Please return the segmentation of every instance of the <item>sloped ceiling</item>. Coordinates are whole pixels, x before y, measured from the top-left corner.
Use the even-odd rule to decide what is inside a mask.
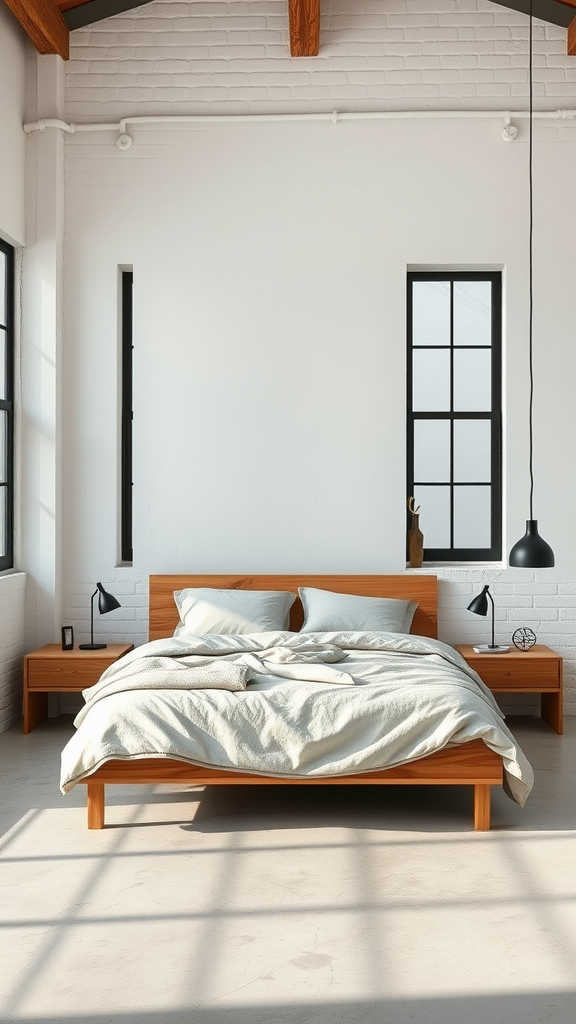
[[[57,7],[64,13],[64,17],[70,29],[79,28],[98,21],[103,20],[116,14],[145,5],[131,0],[56,0]],[[561,26],[567,27],[576,15],[576,4],[572,6],[557,0],[533,0],[533,16],[541,20]],[[529,15],[529,0],[515,0],[505,3],[494,0],[498,5]]]
[[[146,5],[132,0],[3,0],[18,19],[40,53],[57,53],[67,60],[69,53],[69,32],[126,11]],[[320,42],[320,0],[287,0],[290,35],[290,54],[295,57],[318,55]],[[576,0],[533,0],[532,14],[540,20],[567,28],[567,54],[576,56]],[[528,15],[530,0],[509,0],[505,3],[495,0],[502,7],[515,10]]]

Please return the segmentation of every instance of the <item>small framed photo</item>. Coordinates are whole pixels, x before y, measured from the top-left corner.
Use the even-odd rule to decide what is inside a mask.
[[[74,646],[73,627],[69,626],[63,626],[61,631],[62,635],[62,650],[72,650]]]

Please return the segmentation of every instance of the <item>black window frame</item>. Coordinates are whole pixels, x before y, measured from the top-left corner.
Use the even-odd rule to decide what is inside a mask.
[[[0,398],[0,411],[6,411],[6,448],[5,479],[0,463],[0,491],[5,490],[5,505],[4,536],[0,538],[0,555],[0,571],[14,568],[14,357],[15,335],[15,248],[0,238],[0,250],[5,254],[5,269],[4,280],[0,282],[0,286],[5,292],[6,323],[0,322],[0,331],[5,332],[5,356],[4,365],[0,370],[4,377],[4,399]]]
[[[122,270],[120,296],[121,308],[121,435],[120,498],[120,556],[123,564],[132,564],[133,560],[133,375],[133,271]]]
[[[438,486],[438,481],[414,481],[414,425],[416,420],[449,420],[451,425],[458,419],[488,419],[491,423],[491,546],[487,548],[454,548],[454,491],[458,484],[454,481],[453,458],[454,451],[452,426],[450,432],[450,480],[446,482],[450,489],[450,548],[427,548],[424,529],[424,562],[477,562],[500,561],[502,557],[502,275],[500,271],[410,271],[407,276],[407,498],[414,494],[414,487]],[[453,406],[453,353],[459,346],[454,346],[454,283],[460,281],[490,281],[492,286],[491,323],[491,412],[455,412],[452,407],[449,412],[415,412],[412,407],[413,391],[413,351],[421,346],[413,346],[413,283],[419,281],[441,281],[450,283],[450,340],[447,346],[426,346],[426,348],[449,348],[451,372],[451,406]],[[486,486],[486,481],[466,481],[466,486]],[[469,349],[482,346],[460,346]]]

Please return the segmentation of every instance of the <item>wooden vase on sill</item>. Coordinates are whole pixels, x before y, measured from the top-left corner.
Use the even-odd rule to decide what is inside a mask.
[[[423,542],[424,538],[419,526],[419,513],[413,510],[409,505],[412,517],[412,525],[408,532],[408,545],[409,567],[418,568],[422,566],[423,556]]]

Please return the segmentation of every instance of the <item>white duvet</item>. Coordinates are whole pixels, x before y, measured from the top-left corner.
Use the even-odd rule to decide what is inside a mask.
[[[173,758],[199,765],[281,777],[316,777],[354,774],[403,764],[454,744],[480,738],[503,758],[506,791],[522,806],[534,782],[531,767],[504,722],[502,714],[488,688],[453,648],[439,641],[411,635],[374,632],[296,633],[282,632],[232,636],[216,635],[160,640],[141,646],[109,667],[96,685],[84,691],[85,705],[75,719],[76,732],[62,752],[61,790],[65,793],[107,760],[153,757]]]

